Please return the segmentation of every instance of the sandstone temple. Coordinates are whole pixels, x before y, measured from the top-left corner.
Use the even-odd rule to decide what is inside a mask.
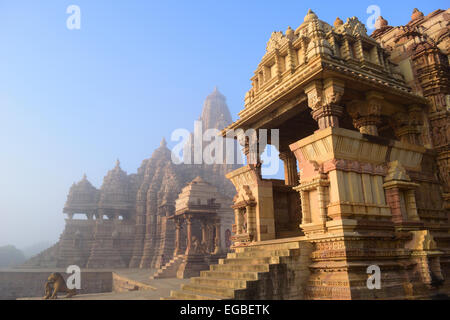
[[[237,138],[249,160],[247,165],[227,174],[237,192],[234,199],[233,251],[198,277],[194,277],[178,291],[173,291],[168,299],[421,299],[450,294],[450,229],[449,221],[450,199],[450,105],[449,32],[450,10],[437,10],[427,15],[415,9],[408,24],[394,28],[382,17],[378,18],[376,31],[368,36],[365,25],[353,16],[345,22],[338,17],[332,26],[321,20],[311,9],[298,28],[272,33],[265,54],[251,79],[252,87],[245,97],[245,105],[238,120],[222,131],[223,136],[235,129],[256,130],[251,134],[239,134]],[[261,175],[260,161],[251,164],[251,144],[260,139],[260,129],[279,129],[279,153],[284,165],[284,181],[266,179]],[[259,148],[256,158],[265,150]]]
[[[289,28],[284,32],[273,32],[267,44],[266,51],[251,79],[251,86],[237,121],[233,122],[223,97],[216,89],[206,100],[201,119],[203,128],[217,128],[225,138],[232,133],[247,159],[246,165],[175,165],[170,161],[171,153],[164,141],[148,160],[144,160],[136,174],[128,174],[121,169],[119,162],[108,172],[100,189],[95,188],[85,177],[71,188],[64,211],[67,215],[66,227],[58,244],[28,262],[32,265],[63,266],[74,264],[89,268],[121,267],[159,269],[151,278],[177,277],[191,279],[164,299],[335,299],[428,299],[450,293],[450,10],[437,10],[426,15],[415,8],[407,25],[395,27],[382,17],[378,19],[375,32],[369,35],[364,24],[354,17],[328,24],[310,10],[296,29]],[[262,130],[279,130],[279,141],[266,141],[278,149],[284,168],[284,180],[268,179],[261,173],[263,148],[251,148],[261,137]]]
[[[231,164],[174,164],[171,158],[172,154],[163,138],[159,148],[154,151],[150,159],[145,159],[136,174],[128,174],[121,169],[119,159],[113,169],[108,172],[99,190],[88,181],[86,174],[79,183],[74,183],[70,189],[64,209],[67,216],[65,229],[56,245],[27,262],[25,267],[58,267],[65,268],[70,265],[76,265],[82,268],[137,268],[158,269],[169,263],[175,258],[177,262],[168,269],[173,270],[174,266],[185,268],[185,255],[190,247],[189,242],[191,238],[186,236],[190,229],[174,215],[184,187],[201,186],[202,191],[183,205],[185,210],[192,203],[209,215],[195,219],[195,225],[191,231],[192,235],[196,234],[201,245],[206,247],[202,255],[195,255],[200,262],[197,267],[208,268],[208,263],[215,261],[229,249],[233,217],[231,206],[235,188],[224,176],[237,167]],[[225,98],[216,88],[206,99],[200,119],[203,129],[221,129],[233,122]],[[180,278],[192,273],[188,266],[186,273],[180,272]],[[184,148],[193,148],[189,140]],[[167,271],[155,277],[168,276]],[[204,238],[197,234],[203,232]]]

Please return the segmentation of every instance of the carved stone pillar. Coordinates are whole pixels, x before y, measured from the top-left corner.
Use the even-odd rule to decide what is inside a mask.
[[[391,125],[394,129],[396,137],[402,142],[419,145],[421,143],[419,138],[420,134],[420,128],[423,124],[423,112],[420,108],[416,107],[412,107],[408,109],[408,113],[397,113],[392,116],[390,121]]]
[[[236,208],[234,209],[235,219],[235,225],[236,227],[235,234],[238,235],[242,234],[242,226],[243,224],[241,212],[240,208]]]
[[[246,220],[247,218],[246,225],[247,225],[246,229],[251,241],[255,241],[255,236],[257,231],[256,224],[257,222],[256,217],[255,208],[254,204],[250,204],[246,206]]]
[[[215,229],[214,250],[214,254],[218,254],[222,251],[221,248],[221,231],[220,233],[221,225],[220,220],[217,220],[215,223]]]
[[[214,234],[215,230],[215,223],[212,221],[211,220],[208,224],[207,228],[208,232],[208,253],[213,253],[215,250],[215,238]]]
[[[285,184],[288,185],[294,186],[298,184],[297,164],[297,160],[295,156],[292,152],[288,151],[284,152],[280,152],[279,156],[281,160],[282,160],[284,164]]]
[[[186,218],[186,223],[187,229],[186,233],[187,241],[186,256],[191,251],[192,247],[192,217],[188,216]]]
[[[264,150],[265,145],[260,144],[257,131],[251,129],[244,133],[243,131],[237,135],[238,142],[242,147],[242,151],[246,159],[247,164],[251,164],[255,166],[256,171],[261,178],[261,161],[260,156]]]
[[[339,119],[343,113],[343,107],[339,105],[344,92],[344,86],[343,82],[329,78],[322,83],[322,81],[314,81],[305,88],[305,92],[308,98],[308,105],[312,110],[312,117],[318,122],[319,130],[322,130],[328,127],[339,127]]]
[[[181,222],[180,220],[176,220],[175,222],[176,228],[175,241],[175,245],[174,256],[180,255],[179,254],[181,250],[181,238],[180,240],[181,234]]]
[[[348,104],[347,110],[350,115],[353,119],[353,123],[356,128],[363,134],[378,136],[378,126],[381,122],[381,112],[382,106],[383,96],[375,92],[369,92],[367,96],[365,101],[354,101]]]
[[[202,237],[201,242],[202,244],[206,244],[208,243],[207,226],[207,222],[204,220],[202,220],[201,223],[201,231]]]

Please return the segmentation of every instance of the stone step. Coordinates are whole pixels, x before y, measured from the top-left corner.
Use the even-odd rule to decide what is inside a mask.
[[[216,300],[226,300],[230,298],[225,297],[202,293],[203,294],[198,294],[194,292],[184,291],[185,290],[180,290],[178,291],[171,291],[171,293],[170,297],[166,298],[163,299],[166,300]]]
[[[235,252],[240,253],[240,252],[259,251],[264,251],[283,250],[296,249],[300,249],[300,243],[298,242],[289,242],[285,243],[277,243],[262,245],[251,246],[239,247],[235,248]]]
[[[219,265],[222,264],[231,264],[244,265],[248,265],[257,264],[255,265],[264,264],[276,264],[280,263],[280,257],[262,257],[258,258],[244,258],[224,259],[220,259],[219,261]]]
[[[152,280],[162,278],[167,278],[176,277],[177,270],[180,264],[182,263],[183,259],[183,255],[178,255],[163,266],[154,273],[150,278]]]
[[[211,287],[230,288],[231,289],[243,289],[247,288],[247,280],[226,279],[222,279],[202,277],[194,277],[190,279],[191,284],[192,284]]]
[[[237,289],[218,287],[213,287],[194,284],[188,283],[190,284],[183,284],[181,287],[182,291],[186,291],[201,295],[206,294],[216,296],[220,296],[228,299],[232,299],[234,298],[235,290]]]
[[[272,250],[262,251],[264,250],[256,251],[248,251],[240,252],[228,253],[227,257],[228,259],[239,258],[252,258],[269,257],[290,256],[299,255],[300,253],[300,249],[285,249],[283,250]]]
[[[251,272],[229,271],[213,271],[209,270],[211,271],[201,271],[200,277],[204,277],[206,278],[227,279],[250,280],[258,280],[258,272]]]
[[[211,271],[233,271],[254,272],[268,272],[269,270],[269,264],[258,264],[260,265],[254,264],[246,265],[224,264],[219,264],[215,265],[211,265],[210,268]]]

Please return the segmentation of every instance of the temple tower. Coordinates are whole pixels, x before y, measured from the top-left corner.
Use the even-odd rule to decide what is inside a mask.
[[[70,189],[65,206],[63,211],[67,216],[65,228],[60,238],[57,259],[57,267],[66,267],[70,265],[76,265],[84,267],[89,259],[91,249],[94,242],[94,236],[95,224],[94,217],[97,211],[97,204],[99,197],[99,192],[87,179],[85,174],[80,182],[74,183]],[[77,219],[77,215],[84,215],[86,219]]]
[[[134,226],[135,224],[133,220],[134,198],[127,173],[121,169],[119,160],[117,160],[115,168],[109,171],[105,177],[100,192],[99,200],[97,208],[95,231],[95,239],[87,265],[88,268],[107,268],[111,267],[120,268],[126,267],[131,256],[132,250],[132,241],[134,238]]]

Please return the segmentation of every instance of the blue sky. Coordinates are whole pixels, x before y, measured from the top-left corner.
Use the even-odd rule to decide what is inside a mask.
[[[40,241],[56,241],[64,226],[62,210],[69,187],[85,173],[93,184],[99,187],[106,171],[113,167],[116,159],[120,158],[124,170],[134,173],[143,159],[148,158],[164,136],[168,138],[175,128],[192,129],[193,123],[199,116],[204,98],[217,86],[226,97],[234,119],[243,105],[243,98],[250,85],[249,79],[264,53],[266,43],[272,31],[299,27],[309,7],[322,19],[332,24],[337,16],[344,20],[354,15],[366,23],[368,6],[376,4],[392,26],[408,23],[414,6],[427,14],[438,8],[447,9],[448,1],[341,1],[337,7],[335,1],[199,1],[49,0],[43,1],[0,0],[0,206],[0,245],[13,244],[21,247]],[[81,8],[81,30],[66,29],[67,7],[74,4]]]

